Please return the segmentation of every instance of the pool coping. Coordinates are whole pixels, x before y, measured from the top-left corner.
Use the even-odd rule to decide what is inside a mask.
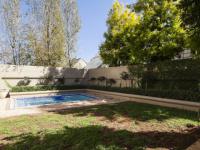
[[[115,99],[124,99],[128,101],[134,101],[134,102],[150,104],[157,105],[161,106],[174,108],[186,110],[191,111],[200,112],[200,103],[196,102],[192,102],[183,100],[179,100],[173,99],[162,98],[147,96],[140,95],[130,94],[115,92],[105,91],[99,90],[87,89],[87,92],[90,93],[96,93],[101,95],[104,94],[111,97]]]
[[[114,92],[98,90],[88,89],[75,89],[71,90],[57,90],[47,91],[27,92],[18,92],[10,93],[11,98],[4,99],[0,99],[0,118],[4,117],[11,116],[15,113],[17,113],[25,109],[25,113],[21,113],[24,114],[32,114],[36,113],[30,111],[36,110],[37,113],[40,113],[44,111],[49,111],[52,109],[63,109],[67,109],[75,107],[81,107],[93,105],[97,105],[113,103],[117,103],[121,102],[130,101],[134,102],[141,103],[156,105],[173,108],[186,110],[191,111],[200,112],[200,103],[195,102],[191,102],[179,100],[160,98],[154,97],[129,94]],[[76,92],[90,94],[96,97],[98,97],[98,101],[94,101],[91,103],[87,101],[88,100],[79,103],[73,102],[73,104],[69,104],[69,102],[66,103],[56,104],[45,105],[43,108],[40,106],[36,107],[32,107],[24,109],[16,109],[15,107],[15,110],[10,109],[14,99],[22,97],[28,97],[32,96],[36,97],[36,95],[40,97],[41,96],[51,96],[60,94],[64,93],[68,93],[66,92]],[[9,111],[14,111],[10,113],[12,114],[10,115],[4,115],[7,113],[9,114]],[[28,113],[26,113],[27,110]]]
[[[80,89],[76,90],[68,90],[56,91],[58,90],[50,91],[42,91],[32,92],[28,92],[10,93],[11,97],[9,98],[4,99],[0,99],[0,119],[3,118],[14,117],[24,115],[29,115],[40,114],[46,112],[60,111],[73,108],[85,107],[89,106],[107,104],[111,104],[115,103],[124,102],[124,100],[113,100],[112,98],[108,99],[103,96],[99,97],[99,95],[88,93],[86,90]],[[55,104],[43,105],[31,107],[27,107],[17,108],[11,107],[15,100],[17,98],[24,97],[22,98],[28,97],[32,97],[32,96],[36,97],[36,94],[38,97],[45,96],[49,96],[58,95],[63,93],[68,93],[71,92],[87,94],[91,94],[91,95],[96,97],[98,99],[80,101],[74,102],[66,102]],[[3,109],[1,109],[1,102],[3,102],[6,107]]]
[[[116,99],[123,99],[127,101],[132,101],[142,103],[144,103],[156,105],[167,107],[169,107],[181,109],[192,111],[200,112],[200,103],[196,102],[191,102],[189,101],[172,99],[162,98],[147,96],[131,94],[128,94],[116,92],[107,91],[90,89],[76,89],[72,90],[58,90],[46,91],[28,92],[14,92],[10,94],[12,98],[13,97],[24,96],[28,96],[34,94],[46,94],[51,95],[59,93],[72,92],[81,92],[94,94],[99,95],[102,97],[104,97]]]

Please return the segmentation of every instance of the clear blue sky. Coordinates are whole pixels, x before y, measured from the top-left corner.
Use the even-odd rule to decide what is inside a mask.
[[[81,18],[82,23],[82,27],[79,35],[78,42],[78,47],[77,57],[83,58],[84,60],[88,61],[97,54],[98,54],[98,50],[99,46],[103,41],[104,40],[103,35],[106,30],[107,30],[106,23],[107,16],[109,11],[113,4],[114,0],[78,0],[79,13]],[[136,0],[119,0],[119,1],[124,3],[125,4],[129,4],[134,2]]]
[[[82,58],[87,61],[88,61],[93,57],[98,54],[99,46],[104,40],[103,35],[106,30],[107,30],[106,23],[106,18],[107,20],[109,10],[112,8],[112,5],[115,0],[77,0],[78,2],[79,13],[81,18],[81,30],[78,37],[77,54],[75,55],[79,58]],[[129,4],[135,2],[135,0],[118,0],[121,2],[125,4]],[[26,11],[27,9],[24,1],[22,1],[22,11]],[[0,30],[0,37],[1,35],[1,28]]]

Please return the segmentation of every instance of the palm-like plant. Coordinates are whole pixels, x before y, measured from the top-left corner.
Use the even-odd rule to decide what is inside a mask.
[[[112,79],[107,79],[107,83],[111,88],[113,84],[116,84],[116,80],[111,78]]]
[[[102,76],[100,77],[98,77],[98,81],[102,82],[102,84],[105,80],[106,82],[106,77]]]
[[[125,80],[126,86],[127,88],[127,80],[129,79],[130,75],[126,72],[125,71],[120,74],[120,78],[123,80]]]

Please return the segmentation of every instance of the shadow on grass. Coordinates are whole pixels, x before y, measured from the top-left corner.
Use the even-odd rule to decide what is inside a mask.
[[[61,130],[53,132],[42,131],[35,134],[24,134],[17,136],[10,137],[3,139],[13,143],[5,145],[1,145],[3,149],[16,150],[33,150],[31,149],[42,150],[48,149],[57,150],[83,150],[100,149],[98,150],[105,149],[134,149],[155,148],[159,148],[159,147],[171,149],[185,149],[197,140],[200,136],[200,129],[197,128],[193,131],[185,133],[165,132],[139,132],[133,133],[126,130],[116,130],[112,129],[102,126],[86,126],[88,127],[72,128],[66,127]]]
[[[146,104],[137,103],[133,102],[121,102],[123,103],[109,104],[94,106],[90,106],[86,107],[69,109],[63,110],[54,111],[52,112],[64,115],[68,114],[72,114],[76,116],[85,116],[89,115],[96,116],[104,117],[110,120],[114,119],[118,116],[128,117],[134,120],[145,121],[155,119],[159,121],[162,121],[171,118],[182,118],[189,119],[194,121],[198,121],[198,115],[196,112],[192,112],[188,111],[175,109]]]

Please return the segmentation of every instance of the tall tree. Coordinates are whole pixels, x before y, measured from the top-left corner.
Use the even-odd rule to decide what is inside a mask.
[[[180,5],[183,10],[182,13],[182,17],[184,22],[183,23],[189,34],[189,41],[190,47],[192,50],[192,52],[195,56],[200,57],[200,1],[198,0],[181,0],[181,1]]]
[[[74,55],[76,51],[77,35],[79,31],[81,26],[80,19],[78,11],[77,1],[75,0],[62,0],[62,5],[63,21],[64,25],[65,41],[65,55],[68,62],[68,66],[71,67],[72,67],[72,63],[73,55]]]
[[[2,19],[4,23],[6,31],[6,34],[10,48],[11,48],[12,62],[12,63],[16,65],[21,63],[19,58],[20,54],[20,51],[19,53],[21,47],[19,37],[19,28],[20,14],[19,10],[20,8],[20,4],[19,0],[3,0],[2,3]]]
[[[134,12],[133,12],[128,8],[126,8],[121,4],[117,1],[115,1],[111,10],[110,11],[107,21],[108,31],[104,34],[105,40],[106,41],[102,43],[100,47],[100,54],[105,64],[109,64],[110,66],[114,66],[125,65],[129,64],[131,59],[131,55],[130,54],[131,50],[129,46],[128,40],[132,34],[133,37],[135,30],[135,28],[139,21],[139,19]]]
[[[187,36],[186,32],[182,26],[181,14],[178,8],[179,0],[139,0],[134,7],[134,10],[141,14],[141,20],[137,28],[136,34],[133,38],[133,42],[131,43],[132,55],[140,62],[151,62],[168,59],[172,59],[178,54],[183,51],[186,46],[186,40]]]
[[[54,1],[56,0],[44,0],[42,4],[43,6],[42,11],[43,15],[42,26],[42,37],[40,43],[41,41],[40,46],[35,49],[36,64],[38,65],[51,66],[64,66],[64,58],[65,60],[64,53],[64,31],[62,19],[60,6],[61,4],[60,0]]]

